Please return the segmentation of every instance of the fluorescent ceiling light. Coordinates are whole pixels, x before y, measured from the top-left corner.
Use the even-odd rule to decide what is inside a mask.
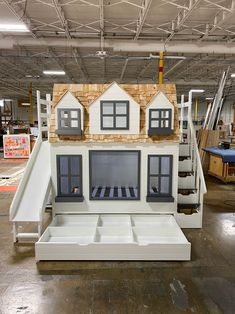
[[[206,97],[206,100],[213,100],[215,98],[211,97]]]
[[[65,71],[61,71],[51,70],[46,70],[42,72],[44,73],[42,74],[49,75],[65,75],[66,74]]]
[[[235,73],[232,73],[231,76],[233,78],[235,78]]]
[[[29,30],[25,24],[0,24],[0,32],[29,32]]]
[[[202,93],[206,90],[200,89],[196,89],[191,91],[194,93]]]
[[[34,75],[27,75],[24,77],[29,78],[40,78],[40,76],[38,75],[32,76]]]
[[[0,107],[3,107],[4,105],[4,99],[0,99]]]

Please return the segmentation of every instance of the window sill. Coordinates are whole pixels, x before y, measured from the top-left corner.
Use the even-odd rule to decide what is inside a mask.
[[[75,129],[77,130],[70,129],[66,130],[58,129],[54,132],[58,135],[76,135],[81,136],[82,134],[82,130],[79,130]]]
[[[84,200],[84,196],[56,196],[55,199],[56,204],[58,202],[83,202]]]
[[[173,203],[174,201],[174,197],[170,196],[146,196],[146,202],[168,202]]]
[[[148,130],[148,135],[151,136],[166,135],[170,135],[174,134],[174,130],[170,129],[161,128],[157,128],[155,129],[153,128]]]

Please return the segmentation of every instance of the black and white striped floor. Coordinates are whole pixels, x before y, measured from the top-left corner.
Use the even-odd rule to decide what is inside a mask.
[[[94,186],[96,187],[92,187],[92,198],[101,199],[99,198],[110,199],[116,199],[114,198],[121,199],[119,198],[128,199],[134,199],[138,197],[138,189],[135,187],[131,187],[115,186],[111,187],[105,186]]]

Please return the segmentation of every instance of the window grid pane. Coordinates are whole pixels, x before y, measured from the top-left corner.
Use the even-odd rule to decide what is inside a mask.
[[[171,122],[170,115],[171,109],[150,109],[150,128],[170,128],[171,126]]]
[[[101,102],[101,129],[108,129],[113,130],[124,129],[128,129],[129,109],[129,102],[125,101],[121,102],[117,102],[113,101],[114,102]],[[113,109],[109,108],[108,112],[106,107],[107,103],[109,105],[113,104]],[[113,114],[110,113],[113,112]]]
[[[172,168],[171,170],[172,162],[172,157],[170,156],[160,156],[155,155],[157,156],[149,156],[148,160],[149,164],[148,185],[148,193],[153,196],[170,195],[171,191],[171,186]]]
[[[68,196],[77,196],[82,194],[82,187],[81,166],[81,156],[79,155],[72,155],[68,156],[58,156],[58,174],[57,172],[58,180],[58,193],[59,195]]]
[[[126,128],[127,126],[127,117],[125,116],[116,116],[115,123],[116,128]]]
[[[80,109],[58,109],[58,128],[62,130],[64,129],[67,130],[80,130],[81,128],[81,114]]]

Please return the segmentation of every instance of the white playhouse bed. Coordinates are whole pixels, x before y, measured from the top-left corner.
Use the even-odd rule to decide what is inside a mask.
[[[137,214],[133,215],[105,214],[98,215],[92,214],[70,215],[57,215],[36,244],[36,259],[39,260],[190,260],[191,245],[187,240],[175,220],[173,215],[147,215]]]

